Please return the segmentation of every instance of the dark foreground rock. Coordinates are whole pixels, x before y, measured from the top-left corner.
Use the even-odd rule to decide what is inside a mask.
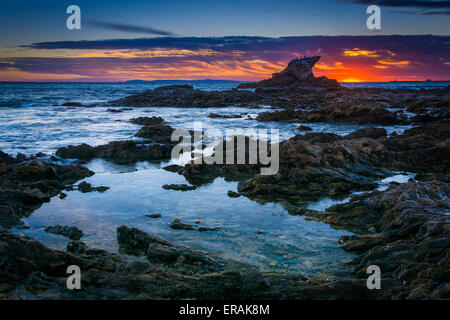
[[[351,236],[341,236],[340,243],[344,249],[360,255],[349,263],[352,267],[351,272],[361,278],[366,275],[367,267],[371,265],[377,265],[386,277],[399,281],[403,285],[388,293],[402,299],[446,299],[450,298],[450,227],[450,210],[448,176],[443,181],[432,179],[425,181],[411,181],[406,183],[391,185],[386,191],[379,191],[353,196],[350,202],[330,207],[326,212],[310,211],[299,208],[291,209],[291,213],[306,215],[311,219],[322,221],[337,227],[351,230],[360,234]]]
[[[50,226],[45,229],[45,231],[51,233],[61,235],[70,239],[74,240],[78,240],[84,236],[83,232],[77,228],[73,226],[69,227],[70,226],[55,225],[57,226]]]
[[[51,197],[55,196],[61,192],[66,186],[74,183],[79,180],[94,174],[93,172],[82,166],[76,165],[58,165],[35,159],[31,160],[21,161],[17,160],[13,161],[14,158],[9,157],[0,164],[0,226],[9,228],[9,227],[22,224],[21,218],[27,216],[33,211],[40,207],[45,202],[49,202]]]
[[[140,248],[139,252],[148,253],[148,262],[141,261],[127,262],[117,256],[104,251],[90,248],[80,242],[70,242],[66,252],[48,248],[34,239],[14,234],[4,229],[0,229],[0,295],[2,299],[36,298],[43,299],[221,299],[243,300],[248,299],[375,299],[390,298],[385,294],[386,290],[367,290],[366,280],[348,279],[329,281],[308,280],[303,276],[294,273],[286,275],[233,270],[217,271],[201,274],[189,274],[177,272],[176,262],[191,264],[190,268],[177,267],[182,271],[192,271],[192,266],[200,265],[204,268],[220,268],[214,261],[200,253],[131,229],[123,229],[121,237],[131,251]],[[67,277],[67,267],[71,265],[78,265],[82,271],[81,290],[68,290],[66,285]],[[401,285],[388,279],[383,279],[384,289]]]
[[[190,274],[213,272],[223,269],[221,263],[208,256],[206,253],[188,248],[172,242],[161,239],[134,228],[130,228],[122,226],[117,229],[117,238],[120,246],[120,250],[124,253],[135,255],[145,255],[150,262],[162,264],[166,267],[176,270],[181,273]]]

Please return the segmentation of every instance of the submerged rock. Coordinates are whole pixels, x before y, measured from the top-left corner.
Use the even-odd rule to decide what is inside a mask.
[[[136,255],[145,255],[150,262],[159,263],[164,265],[169,268],[175,269],[183,273],[190,274],[219,271],[221,268],[221,264],[204,253],[204,252],[191,249],[169,241],[164,240],[148,234],[138,229],[122,226],[117,229],[118,240],[121,250],[125,253]]]
[[[93,187],[91,184],[84,181],[77,185],[78,190],[83,193],[94,192],[104,192],[109,189],[109,187],[103,186],[97,187]]]
[[[180,219],[176,218],[170,224],[170,228],[177,230],[177,229],[188,230],[195,230],[195,227],[192,225],[187,224],[183,223],[182,223]]]
[[[131,249],[135,245],[148,243],[141,247],[143,252],[148,252],[148,262],[141,261],[127,262],[120,257],[102,250],[88,248],[84,243],[74,241],[68,244],[67,252],[48,248],[35,240],[0,229],[0,254],[2,265],[0,269],[0,299],[15,299],[22,297],[20,293],[26,290],[28,298],[53,299],[214,299],[226,299],[231,296],[235,299],[359,299],[376,299],[397,298],[398,295],[389,296],[389,289],[398,287],[402,284],[383,278],[383,290],[367,290],[366,279],[347,279],[327,281],[321,280],[309,280],[300,274],[279,274],[255,272],[248,268],[241,272],[234,270],[224,270],[221,264],[203,253],[154,237],[136,229],[120,227],[120,243]],[[78,265],[82,271],[82,290],[67,290],[67,269],[68,265]],[[432,297],[439,297],[438,292]]]
[[[194,190],[198,187],[194,186],[191,186],[184,184],[165,184],[161,187],[167,190],[185,191],[189,191]]]
[[[86,105],[81,104],[83,103],[75,102],[65,102],[67,103],[63,103],[62,106],[75,107],[86,107]]]
[[[63,236],[73,240],[78,240],[84,236],[84,233],[76,227],[74,226],[68,227],[70,226],[55,225],[57,226],[50,226],[45,229],[45,231],[51,233]]]
[[[149,214],[144,216],[147,216],[145,217],[154,218],[159,218],[163,216],[160,214]]]

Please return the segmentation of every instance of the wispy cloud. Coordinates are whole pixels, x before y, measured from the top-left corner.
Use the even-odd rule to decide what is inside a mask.
[[[164,36],[176,36],[175,34],[169,31],[162,30],[146,26],[140,26],[136,25],[126,24],[107,22],[91,20],[86,21],[87,25],[107,30],[119,31],[122,32],[131,33],[144,34]]]
[[[413,14],[434,15],[450,15],[450,1],[446,0],[338,0],[341,2],[358,4],[363,5],[375,5],[388,7],[405,8],[414,8],[418,10],[416,11],[409,10],[405,11],[392,11],[395,13]]]
[[[199,79],[212,78],[216,79],[257,80],[268,77],[274,72],[279,72],[296,55],[322,55],[321,59],[315,68],[315,75],[320,76],[324,75],[341,81],[358,79],[362,81],[387,81],[395,79],[435,79],[448,80],[449,66],[443,63],[450,61],[450,53],[447,49],[450,36],[411,35],[409,36],[314,36],[273,38],[240,36],[232,37],[162,37],[127,39],[116,39],[85,41],[63,41],[34,43],[20,48],[30,54],[21,53],[21,57],[5,57],[0,59],[0,80],[23,79],[27,73],[30,79],[35,79],[36,74],[55,74],[62,79],[63,75],[80,75],[80,78],[104,81],[118,81],[132,79]],[[37,55],[45,51],[45,58]],[[436,63],[437,59],[442,59],[442,63]]]

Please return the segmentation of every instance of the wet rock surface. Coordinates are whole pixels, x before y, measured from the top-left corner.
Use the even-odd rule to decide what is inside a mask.
[[[138,131],[135,135],[136,137],[147,138],[151,141],[161,143],[166,142],[170,142],[171,140],[171,136],[174,130],[173,128],[167,125],[159,124],[155,124],[153,125],[149,125],[145,126]]]
[[[141,125],[151,125],[160,124],[164,122],[164,119],[160,117],[152,116],[154,117],[139,117],[130,119],[130,122],[134,124]]]
[[[450,288],[448,284],[450,280],[450,215],[450,204],[449,200],[450,190],[448,183],[436,180],[425,182],[409,182],[392,186],[384,192],[374,192],[367,195],[355,198],[348,204],[331,207],[329,211],[334,213],[334,218],[325,218],[335,224],[344,226],[349,229],[354,226],[374,226],[378,233],[342,237],[340,241],[344,249],[361,254],[349,263],[353,266],[352,272],[361,278],[369,265],[377,265],[383,270],[384,276],[403,282],[403,288],[396,293],[399,298],[420,299],[448,299],[450,295]]]
[[[49,202],[51,197],[55,196],[67,186],[72,184],[81,179],[93,175],[93,172],[82,166],[78,165],[58,165],[35,159],[22,161],[9,157],[5,157],[3,153],[2,165],[0,163],[0,226],[5,227],[9,227],[22,224],[21,218],[27,216],[33,211],[40,207],[45,202]]]
[[[126,227],[122,227],[118,240],[130,250],[147,256],[148,262],[142,261],[126,262],[119,257],[102,250],[88,248],[83,242],[74,241],[68,244],[67,252],[51,249],[30,238],[14,234],[4,229],[0,229],[0,260],[3,266],[0,270],[0,297],[4,299],[12,299],[20,297],[22,291],[29,297],[38,297],[43,299],[220,299],[381,299],[386,296],[379,290],[367,290],[366,280],[346,279],[325,282],[307,279],[299,274],[284,275],[249,271],[245,272],[234,270],[221,271],[221,264],[204,254]],[[78,265],[83,272],[82,290],[67,290],[66,284],[67,276],[66,270],[69,265]],[[387,288],[398,284],[387,279],[383,283]]]
[[[315,200],[325,196],[338,197],[349,193],[353,190],[372,190],[376,185],[375,181],[388,175],[390,171],[386,169],[382,170],[375,168],[377,162],[382,162],[384,157],[384,148],[382,144],[373,139],[353,140],[347,140],[333,134],[308,133],[303,135],[298,135],[280,144],[280,164],[278,174],[269,176],[259,175],[238,184],[238,192],[248,197],[274,201],[281,200],[299,204]]]
[[[172,85],[160,87],[110,102],[111,105],[120,106],[135,106],[139,107],[148,106],[175,107],[184,107],[188,108],[197,107],[222,107],[232,105],[238,105],[245,104],[255,99],[252,93],[247,91],[230,90],[224,91],[203,91],[194,89],[191,85]]]
[[[83,193],[94,192],[104,192],[110,188],[105,186],[94,187],[89,183],[85,182],[81,182],[77,187],[78,190]]]
[[[174,269],[181,273],[190,274],[213,272],[221,270],[221,263],[210,257],[205,253],[201,251],[191,249],[172,242],[161,239],[135,228],[130,228],[122,226],[117,229],[117,236],[121,251],[128,254],[137,255],[145,255],[150,262],[161,264],[166,267]]]
[[[262,113],[258,116],[257,121],[276,121],[310,123],[325,122],[386,125],[399,124],[422,124],[439,121],[448,121],[450,112],[450,87],[430,90],[367,88],[361,88],[351,89],[339,86],[335,81],[323,77],[317,78],[311,75],[312,71],[302,68],[310,62],[300,63],[294,61],[291,67],[269,79],[257,83],[241,84],[238,88],[257,88],[253,91],[235,89],[223,91],[207,91],[197,90],[188,85],[175,85],[161,87],[110,102],[114,106],[127,106],[198,107],[218,107],[241,106],[258,108],[263,105],[284,109],[280,111]],[[239,115],[224,115],[212,114],[211,117],[218,117],[231,118]]]
[[[126,163],[140,161],[148,161],[168,159],[170,158],[172,148],[170,145],[160,144],[153,144],[137,141],[114,141],[104,145],[93,147],[86,144],[75,146],[62,147],[57,150],[56,155],[62,158],[88,160],[95,158],[100,158],[122,163]]]

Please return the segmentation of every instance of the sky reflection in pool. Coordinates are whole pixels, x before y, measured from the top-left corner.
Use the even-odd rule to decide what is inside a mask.
[[[244,197],[236,198],[228,198],[227,190],[236,190],[237,183],[224,181],[220,178],[193,191],[182,192],[162,189],[162,185],[167,183],[186,183],[183,176],[160,169],[163,164],[154,164],[143,162],[132,165],[118,165],[100,160],[95,160],[87,165],[97,173],[86,180],[94,186],[107,186],[111,188],[103,193],[81,193],[77,191],[67,192],[68,196],[62,200],[56,197],[36,211],[29,218],[23,219],[32,229],[16,231],[36,238],[48,245],[63,249],[68,240],[59,235],[47,234],[44,230],[47,225],[75,225],[86,234],[81,240],[91,246],[117,252],[116,228],[124,224],[167,239],[226,258],[250,264],[267,271],[300,272],[307,274],[331,273],[340,262],[354,256],[338,247],[338,237],[351,232],[332,229],[329,225],[318,222],[307,221],[302,217],[289,215],[280,204],[272,203],[260,204]],[[200,226],[219,226],[221,230],[208,232],[173,230],[168,225],[174,218],[180,218],[182,222],[192,224],[197,220],[201,220]],[[144,215],[158,212],[163,217],[152,220]],[[262,235],[256,232],[263,231]]]

